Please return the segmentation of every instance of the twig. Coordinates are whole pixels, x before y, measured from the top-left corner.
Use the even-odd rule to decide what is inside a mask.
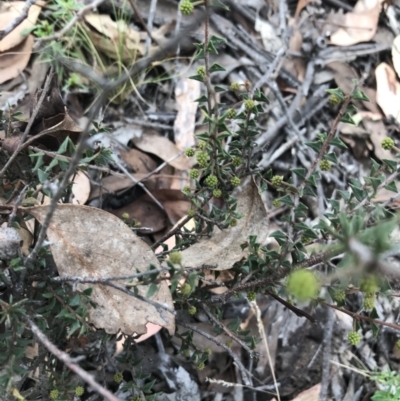
[[[95,381],[92,375],[87,372],[78,365],[73,362],[70,356],[66,353],[57,348],[39,328],[30,318],[26,317],[25,319],[29,326],[33,334],[41,344],[58,359],[62,362],[73,372],[77,375],[91,387],[95,391],[109,401],[121,401],[121,399],[115,396],[108,390]]]
[[[264,325],[261,318],[261,313],[260,309],[255,301],[254,302],[250,302],[250,305],[252,309],[257,321],[257,325],[261,339],[262,339],[265,349],[266,350],[272,376],[277,397],[279,401],[281,400],[278,385],[275,374],[275,370],[273,365],[272,360],[269,349],[267,338],[264,327]]]
[[[32,127],[38,113],[46,96],[53,78],[54,73],[53,71],[53,67],[51,67],[48,74],[41,94],[39,98],[37,103],[33,109],[31,116],[22,136],[21,137],[17,147],[4,166],[0,172],[0,178],[2,178],[9,167],[23,147],[26,139]]]
[[[226,335],[233,339],[235,341],[245,349],[249,354],[252,359],[256,356],[256,352],[250,349],[245,342],[244,342],[237,336],[225,325],[221,322],[213,315],[208,307],[203,303],[201,307],[209,318],[211,320],[226,333]]]
[[[2,30],[0,30],[0,40],[1,40],[10,33],[22,23],[28,16],[30,9],[38,0],[27,0],[20,14],[12,21]]]
[[[156,42],[157,44],[157,40],[152,36],[151,31],[148,27],[143,19],[139,10],[136,5],[134,0],[129,0],[129,2],[134,12],[140,23],[151,39],[151,40]],[[146,49],[146,53],[147,55],[147,51]]]
[[[319,303],[327,306],[337,310],[346,314],[352,317],[356,320],[363,320],[377,325],[389,327],[397,331],[400,331],[400,326],[393,323],[390,323],[375,319],[365,316],[360,315],[354,312],[349,311],[332,304],[330,304],[322,300],[318,300]]]
[[[327,318],[328,318],[327,327],[325,328],[325,332],[323,344],[324,347],[323,358],[321,387],[319,395],[319,401],[324,401],[327,399],[328,387],[330,380],[330,362],[332,354],[331,353],[331,348],[333,329],[335,318],[335,316],[332,310],[328,309],[328,313]]]
[[[179,320],[177,324],[188,329],[198,333],[219,346],[225,350],[232,358],[236,364],[241,373],[243,381],[248,387],[252,385],[250,377],[252,376],[243,365],[236,354],[229,347],[213,336],[206,332],[198,328],[194,325],[188,324]]]
[[[145,55],[147,56],[149,53],[152,39],[153,39],[150,33],[153,28],[153,22],[155,14],[157,4],[157,0],[151,0],[148,18],[146,29],[148,35],[146,39],[145,46]]]
[[[46,42],[53,41],[57,41],[61,39],[83,16],[88,12],[92,10],[101,4],[106,0],[94,0],[93,2],[84,7],[80,9],[72,19],[59,31],[53,35],[44,37],[37,40],[33,48],[33,51],[38,51],[41,45]]]
[[[21,191],[16,200],[13,206],[12,212],[10,213],[7,226],[10,227],[11,227],[16,217],[17,210],[23,199],[23,197],[25,193],[29,187],[29,186],[27,183]]]

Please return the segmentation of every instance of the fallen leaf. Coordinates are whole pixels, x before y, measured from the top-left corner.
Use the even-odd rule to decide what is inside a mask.
[[[110,213],[121,218],[125,214],[129,214],[128,223],[131,223],[133,219],[143,227],[152,229],[152,233],[156,233],[168,227],[168,218],[165,212],[151,200],[143,196],[133,202],[121,208],[109,210]]]
[[[240,245],[248,241],[249,235],[257,235],[257,242],[263,243],[268,236],[268,228],[269,224],[267,212],[264,204],[259,194],[257,186],[252,182],[238,196],[237,210],[243,217],[239,219],[236,227],[232,227],[222,231],[215,226],[211,237],[200,241],[194,244],[189,248],[182,251],[183,261],[183,265],[190,266],[217,265],[216,270],[224,270],[232,268],[233,264],[239,261],[247,255],[246,251],[241,249]]]
[[[319,396],[321,389],[321,384],[317,384],[311,388],[302,392],[294,399],[291,401],[317,401],[319,400]]]
[[[26,39],[26,36],[22,35],[23,31],[32,28],[35,24],[45,2],[43,1],[39,1],[29,7],[28,17],[24,19],[21,23],[0,41],[0,52],[4,52],[13,48],[18,45]],[[21,15],[23,9],[27,4],[23,1],[6,2],[5,1],[0,4],[0,30],[2,30],[12,21]]]
[[[198,103],[193,101],[200,97],[201,93],[201,85],[199,81],[183,78],[177,82],[175,89],[175,97],[177,110],[177,114],[174,123],[174,137],[175,143],[178,149],[183,150],[194,145],[195,143],[194,133],[195,129],[196,114],[198,107]]]
[[[297,5],[294,17],[297,20],[301,12],[306,6],[314,1],[315,0],[299,0],[297,4]]]
[[[27,66],[31,56],[32,48],[34,43],[34,39],[33,35],[29,35],[24,41],[20,41],[17,45],[5,53],[0,53],[0,84],[5,82],[18,76]]]
[[[354,7],[353,11],[343,15],[339,14],[334,15],[332,23],[337,26],[341,26],[330,36],[330,43],[339,46],[350,46],[362,42],[370,41],[374,36],[377,30],[378,23],[381,6],[381,0],[359,0]]]
[[[71,189],[72,195],[72,203],[75,204],[84,205],[87,201],[89,197],[91,188],[90,181],[87,175],[82,171],[78,171],[76,175],[72,177],[71,181],[73,181],[72,190]]]
[[[168,161],[170,165],[179,170],[187,170],[191,168],[193,162],[187,157],[183,154],[171,161],[169,161],[171,159],[179,153],[180,151],[176,145],[167,138],[161,136],[151,131],[146,131],[141,138],[133,138],[132,140],[135,146],[141,150],[145,152],[151,153],[157,156],[163,160]]]
[[[52,253],[60,276],[66,275],[96,277],[127,275],[142,271],[146,271],[150,265],[160,268],[159,262],[149,247],[121,220],[111,214],[99,209],[78,205],[63,204],[58,206],[55,211],[47,232]],[[97,284],[78,284],[77,288],[81,291],[92,286],[93,290],[91,298],[98,306],[89,310],[89,320],[95,327],[104,329],[107,333],[114,334],[120,330],[127,335],[140,334],[146,333],[146,324],[150,322],[168,329],[172,335],[175,329],[175,320],[172,314],[162,309],[158,309],[146,302],[140,300],[111,287]],[[150,298],[154,301],[173,309],[173,301],[167,284],[163,281],[159,284],[158,291]],[[46,205],[26,209],[26,211],[42,224],[49,209]],[[139,294],[145,297],[147,292],[147,286],[138,286]]]
[[[113,21],[109,15],[105,14],[92,14],[94,13],[84,15],[85,22],[93,29],[88,29],[88,34],[95,47],[111,58],[117,60],[122,60],[126,62],[133,62],[139,54],[140,56],[144,54],[144,45],[140,43],[140,33],[129,26],[125,21],[121,20]]]
[[[377,85],[377,90],[376,99],[378,104],[381,108],[384,113],[387,117],[391,116],[395,118],[400,123],[400,84],[397,80],[396,75],[394,71],[388,64],[384,63],[380,63],[375,69],[375,73]]]
[[[128,164],[134,173],[145,174],[154,171],[157,167],[157,163],[148,155],[136,149],[131,149],[126,152],[121,150],[121,156],[124,161]]]
[[[393,42],[392,49],[392,59],[395,71],[396,71],[398,77],[400,78],[400,35],[396,36],[396,37]]]

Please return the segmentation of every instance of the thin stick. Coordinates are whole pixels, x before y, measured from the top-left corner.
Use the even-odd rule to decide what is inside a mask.
[[[28,16],[30,9],[38,0],[27,0],[20,14],[12,21],[2,30],[0,30],[0,40],[1,40],[10,33],[22,23]]]
[[[121,401],[118,397],[114,396],[111,392],[96,382],[92,375],[91,375],[80,367],[80,366],[74,363],[68,354],[64,352],[57,348],[39,328],[32,320],[26,317],[25,319],[34,335],[41,344],[58,359],[62,362],[73,372],[93,388],[93,390],[104,397],[109,401]]]

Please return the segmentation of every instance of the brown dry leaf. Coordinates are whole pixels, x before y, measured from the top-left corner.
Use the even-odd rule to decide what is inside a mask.
[[[240,245],[248,241],[249,235],[257,235],[257,241],[263,244],[268,236],[268,230],[269,224],[267,212],[254,182],[251,182],[238,197],[237,210],[243,217],[239,220],[236,227],[232,227],[222,231],[215,227],[211,237],[203,240],[182,251],[183,261],[183,265],[192,266],[200,266],[204,264],[211,265],[217,265],[216,270],[224,270],[232,268],[233,264],[239,261],[246,256],[246,251],[241,249]]]
[[[155,155],[162,159],[162,160],[167,161],[177,155],[180,151],[176,145],[167,138],[161,136],[154,132],[150,131],[146,131],[141,138],[133,138],[132,140],[135,146],[144,152],[147,152]],[[178,170],[187,170],[191,168],[193,162],[183,154],[168,163]]]
[[[180,219],[186,216],[188,211],[191,207],[188,197],[183,194],[181,190],[171,189],[157,189],[152,191],[152,194],[163,206],[171,224],[173,225],[177,223]],[[144,194],[140,199],[150,202],[154,202],[153,201],[148,194]]]
[[[384,63],[380,63],[376,68],[375,73],[377,84],[377,90],[376,99],[378,104],[381,108],[387,117],[392,116],[400,123],[400,84],[397,80],[396,75],[393,69],[388,64]]]
[[[198,107],[198,102],[193,101],[201,96],[201,85],[199,81],[183,78],[176,83],[175,94],[177,113],[174,123],[174,139],[178,149],[183,150],[194,145],[195,143],[194,133],[195,129],[196,114]]]
[[[140,43],[140,33],[130,28],[125,21],[121,20],[113,21],[109,15],[103,14],[88,14],[84,16],[85,20],[92,29],[88,29],[88,34],[95,46],[97,48],[109,57],[117,60],[122,58],[124,61],[129,62],[135,60],[138,55],[144,55],[144,45]]]
[[[283,64],[285,68],[300,80],[303,81],[305,74],[306,67],[306,63],[304,59],[300,57],[290,56],[285,58]],[[295,19],[291,18],[289,20],[289,24],[292,28],[292,34],[290,38],[289,45],[289,51],[294,53],[301,53],[303,38],[300,29],[296,25]]]
[[[342,15],[340,14],[334,15],[333,25],[341,26],[330,36],[330,43],[339,46],[350,46],[362,42],[370,41],[374,36],[377,30],[378,23],[381,6],[381,0],[359,0],[354,7],[353,11]]]
[[[53,257],[60,275],[85,276],[99,278],[106,276],[115,276],[132,274],[138,271],[146,271],[151,264],[159,268],[159,262],[149,247],[121,220],[111,214],[96,208],[78,205],[63,204],[57,207],[47,232]],[[83,290],[92,286],[93,290],[91,298],[98,306],[89,310],[89,321],[98,328],[103,328],[107,333],[114,334],[120,330],[127,335],[142,334],[146,332],[146,323],[151,322],[168,329],[172,335],[175,330],[175,320],[172,314],[164,310],[159,311],[153,306],[146,302],[133,297],[109,286],[97,285],[78,284],[78,289]],[[165,282],[160,282],[157,293],[150,299],[174,309],[173,302],[168,286]],[[49,209],[46,205],[24,209],[42,224]],[[145,297],[147,292],[147,286],[138,286],[139,294]]]
[[[372,113],[368,112],[360,112],[356,114],[362,117],[362,123],[366,130],[370,135],[370,140],[374,147],[374,152],[376,156],[381,160],[386,159],[393,160],[397,160],[390,150],[384,150],[381,144],[383,139],[387,138],[387,130],[379,114],[378,117]]]
[[[317,384],[311,388],[302,392],[294,399],[291,401],[317,401],[319,400],[319,396],[321,389],[321,384]]]
[[[90,181],[87,175],[82,171],[78,171],[76,175],[73,177],[73,183],[71,193],[72,191],[72,203],[75,204],[84,205],[89,198],[91,188]]]
[[[34,136],[37,138],[37,142],[44,145],[51,150],[58,150],[62,142],[69,136],[75,143],[82,131],[81,127],[77,125],[69,115],[66,109],[64,114],[60,114],[50,118],[46,119],[35,125],[34,135],[37,131],[38,133]]]
[[[0,53],[0,84],[18,76],[27,66],[31,56],[32,48],[34,43],[34,39],[33,35],[29,35],[24,41],[18,43],[16,46],[5,53]]]
[[[306,6],[314,1],[315,0],[299,0],[297,4],[297,5],[294,17],[297,20],[301,12]]]
[[[0,52],[4,52],[13,48],[26,39],[26,36],[22,36],[22,32],[34,26],[45,2],[43,1],[39,1],[30,7],[27,18],[22,21],[19,25],[0,41]],[[5,2],[5,1],[0,3],[0,30],[2,30],[12,21],[21,15],[22,11],[26,4],[24,1]]]
[[[398,77],[400,78],[400,35],[396,36],[396,37],[393,42],[392,49],[392,59],[395,71],[396,71]]]
[[[372,200],[373,202],[378,203],[383,203],[393,198],[396,194],[392,191],[389,190],[385,188],[379,188],[376,195]],[[389,207],[394,208],[398,208],[400,205],[400,199],[398,197],[388,204]],[[396,187],[400,189],[400,183],[399,181],[395,181]]]
[[[128,222],[130,223],[133,219],[143,227],[152,228],[152,233],[156,233],[168,227],[168,218],[165,212],[150,199],[147,199],[143,196],[128,205],[121,208],[115,209],[108,211],[112,214],[121,218],[123,214],[127,213],[129,216]]]
[[[129,165],[134,173],[138,173],[145,174],[155,170],[157,167],[157,163],[148,155],[136,149],[131,149],[126,152],[121,150],[121,156],[124,161]]]

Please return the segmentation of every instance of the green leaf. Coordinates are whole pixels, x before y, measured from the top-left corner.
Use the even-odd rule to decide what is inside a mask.
[[[225,92],[228,90],[225,88],[217,85],[215,86],[214,87],[215,92],[219,93],[221,92]]]
[[[338,164],[338,160],[335,153],[333,152],[327,154],[323,157],[329,161],[334,164]]]
[[[320,152],[322,145],[323,144],[319,141],[314,141],[312,142],[305,142],[305,145],[311,148],[318,153]]]
[[[291,207],[295,206],[294,205],[294,203],[290,195],[285,195],[285,196],[278,198],[278,202],[279,201]]]
[[[263,102],[269,104],[270,102],[270,101],[260,89],[257,89],[254,94],[253,99],[257,101]]]
[[[306,196],[317,197],[316,193],[314,191],[311,187],[307,186],[304,189],[303,196]]]
[[[357,125],[355,121],[353,119],[351,115],[347,112],[346,111],[342,117],[341,117],[340,121],[346,123],[353,125]]]
[[[226,69],[221,66],[221,65],[217,63],[213,63],[209,70],[210,73],[221,71],[226,71]]]
[[[194,102],[202,103],[203,102],[208,102],[208,98],[204,95],[202,95],[202,96],[193,101]]]
[[[289,171],[291,171],[298,176],[304,179],[306,175],[306,170],[303,168],[294,168]]]
[[[392,181],[392,182],[384,187],[386,189],[393,192],[397,193],[398,191],[398,189],[397,189],[395,181]]]
[[[363,199],[367,197],[367,195],[366,191],[361,189],[357,187],[352,184],[349,184],[349,186],[353,189],[353,193],[356,199],[361,202]]]
[[[351,95],[352,98],[356,100],[358,100],[370,102],[370,100],[363,91],[357,88],[358,89],[355,89]]]
[[[393,171],[397,170],[397,162],[392,160],[386,159],[382,159],[382,161],[387,167],[388,165],[389,171],[393,172]]]
[[[158,290],[158,285],[154,283],[151,283],[149,286],[146,297],[149,298],[151,298]]]
[[[287,237],[283,232],[278,230],[279,231],[275,231],[269,235],[271,237],[275,239],[281,247],[287,243]]]
[[[342,148],[347,149],[347,146],[340,138],[336,137],[331,140],[330,145],[335,146],[341,147]]]
[[[336,88],[332,89],[326,89],[326,92],[331,94],[332,95],[336,96],[341,100],[343,101],[345,98],[345,96],[343,92],[340,88]]]
[[[189,79],[195,80],[197,81],[204,82],[204,80],[203,76],[197,74],[197,75],[190,76]]]

